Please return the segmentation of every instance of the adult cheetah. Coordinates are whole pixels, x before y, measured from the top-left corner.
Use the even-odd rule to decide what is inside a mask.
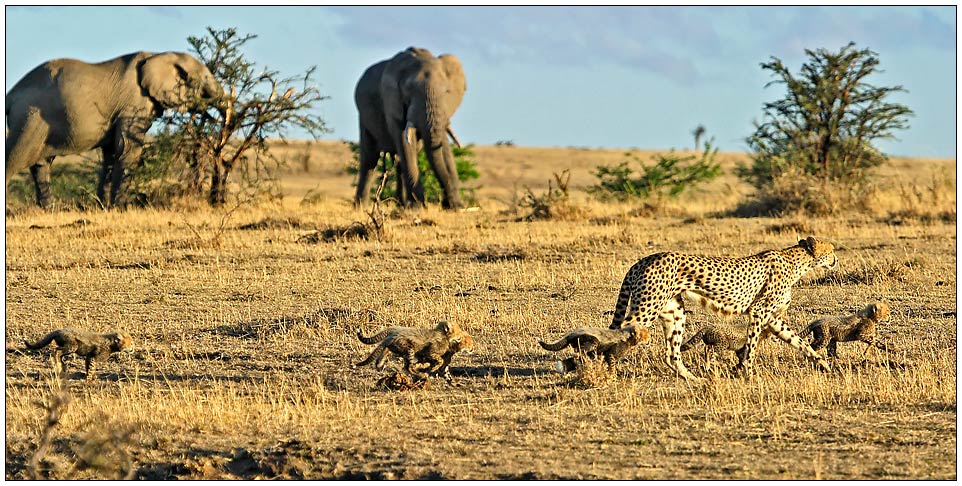
[[[736,366],[750,375],[756,346],[763,329],[767,328],[775,335],[812,359],[825,370],[829,369],[827,363],[789,327],[782,322],[782,314],[791,301],[791,287],[804,275],[817,267],[834,268],[837,262],[833,244],[809,236],[794,246],[779,250],[768,250],[751,256],[735,258],[696,256],[671,252],[656,253],[643,258],[631,267],[625,276],[618,298],[611,328],[619,328],[624,325],[649,326],[658,318],[662,319],[666,345],[666,364],[684,379],[695,379],[680,359],[680,348],[686,320],[682,295],[686,295],[707,309],[729,315],[746,314],[750,317],[744,359]]]

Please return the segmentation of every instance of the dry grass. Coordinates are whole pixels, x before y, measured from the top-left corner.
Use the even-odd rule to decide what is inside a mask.
[[[729,178],[673,204],[676,212],[644,213],[635,205],[600,204],[581,193],[597,160],[617,162],[619,151],[478,147],[478,165],[484,175],[480,210],[400,212],[385,220],[382,238],[344,238],[310,244],[299,239],[313,229],[347,227],[368,216],[350,208],[351,180],[333,169],[341,160],[318,149],[285,178],[287,200],[236,211],[224,225],[223,214],[202,208],[183,211],[42,212],[24,209],[6,217],[6,341],[9,346],[59,327],[79,327],[101,332],[121,328],[134,336],[135,350],[94,366],[94,381],[85,384],[77,362],[70,362],[69,404],[60,416],[37,475],[54,478],[113,478],[132,472],[137,478],[362,478],[877,479],[956,478],[956,288],[956,220],[908,217],[893,223],[889,214],[908,208],[905,197],[882,185],[876,214],[829,218],[722,218],[716,214],[735,205],[745,189]],[[713,255],[739,255],[788,246],[809,233],[830,238],[839,245],[839,268],[802,278],[787,318],[797,328],[817,317],[848,314],[876,299],[889,303],[893,315],[879,330],[892,346],[891,353],[871,351],[863,362],[861,344],[841,343],[838,371],[821,374],[782,344],[763,346],[753,380],[719,376],[694,386],[666,372],[657,338],[610,370],[587,370],[580,376],[558,376],[552,365],[562,354],[542,351],[535,340],[583,326],[606,326],[625,270],[639,257],[666,249]],[[475,352],[454,357],[452,385],[438,379],[421,388],[385,391],[379,370],[350,367],[369,350],[353,336],[354,327],[421,326],[440,320],[455,321],[475,337]],[[25,478],[48,418],[44,407],[55,395],[45,354],[8,351],[6,355],[6,478]],[[562,167],[550,157],[571,163],[572,198],[589,210],[582,219],[522,222],[503,212],[516,179],[539,193]],[[913,161],[885,169],[887,181],[922,184],[949,164],[944,161]],[[689,317],[689,332],[718,318],[696,308]],[[954,211],[955,199],[942,187],[933,211]],[[691,369],[702,374],[700,352],[683,356]],[[301,205],[302,196],[312,187],[320,197]]]

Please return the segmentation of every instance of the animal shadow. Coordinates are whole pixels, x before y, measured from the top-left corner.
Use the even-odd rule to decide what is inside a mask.
[[[309,328],[319,328],[323,326],[329,326],[333,328],[353,329],[362,323],[366,324],[376,321],[377,315],[375,311],[368,309],[357,310],[342,308],[321,308],[314,312],[298,316],[284,316],[273,318],[265,318],[218,326],[207,331],[214,334],[249,339],[254,339],[286,332],[292,328],[299,325]]]
[[[477,366],[469,366],[453,367],[449,368],[451,375],[457,377],[500,377],[504,376],[523,377],[541,376],[552,373],[552,371],[541,369],[516,367],[497,365],[479,365]]]

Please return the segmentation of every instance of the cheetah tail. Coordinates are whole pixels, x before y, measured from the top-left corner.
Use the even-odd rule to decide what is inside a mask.
[[[693,335],[684,343],[680,347],[680,351],[686,351],[701,342],[704,335],[709,328],[706,326],[700,329]]]
[[[380,354],[384,348],[380,343],[364,360],[355,364],[355,367],[365,366],[373,362]]]
[[[558,351],[568,346],[568,341],[566,337],[554,343],[547,343],[539,339],[539,344],[543,349],[551,351]]]
[[[365,337],[359,327],[357,330],[357,336],[360,341],[365,344],[375,344],[379,342],[385,338],[393,330],[390,328],[385,329],[377,333],[370,337]]]
[[[26,348],[35,350],[43,348],[50,344],[55,338],[57,333],[56,331],[55,331],[48,334],[38,341],[32,344],[28,341],[24,339],[24,344]]]
[[[805,337],[813,332],[816,327],[818,327],[817,323],[819,322],[817,321],[811,323],[803,329],[796,334],[800,337]]]
[[[620,288],[619,294],[617,299],[612,322],[608,329],[617,329],[621,328],[624,322],[630,300],[631,292],[629,279],[626,276]],[[631,273],[632,269],[628,271]]]

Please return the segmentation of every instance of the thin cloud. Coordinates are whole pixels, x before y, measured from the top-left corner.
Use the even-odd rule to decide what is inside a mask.
[[[147,10],[153,13],[167,17],[178,19],[183,19],[184,15],[182,11],[178,8],[173,6],[146,6]]]
[[[800,55],[805,48],[817,48],[838,49],[853,40],[860,47],[868,47],[874,50],[893,50],[919,48],[932,48],[955,51],[955,23],[939,17],[939,7],[922,8],[918,7],[777,7],[746,8],[749,24],[757,26],[764,24],[767,28],[759,29],[759,41],[784,53],[795,52]]]
[[[711,10],[686,8],[642,7],[332,7],[332,11],[343,19],[339,34],[348,42],[378,47],[402,47],[407,45],[438,46],[444,51],[459,53],[469,52],[494,65],[512,62],[578,67],[612,64],[641,69],[680,82],[690,82],[700,77],[697,65],[693,60],[700,56],[719,54],[719,38],[708,20]]]

